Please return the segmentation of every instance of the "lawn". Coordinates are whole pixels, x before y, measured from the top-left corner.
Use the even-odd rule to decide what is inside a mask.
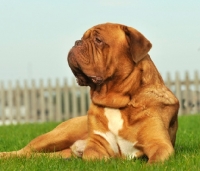
[[[174,156],[169,159],[169,160],[162,164],[156,164],[150,165],[146,164],[146,159],[125,160],[117,159],[111,159],[107,161],[93,161],[87,162],[80,159],[73,158],[68,160],[59,158],[50,158],[46,156],[39,157],[23,158],[0,159],[0,171],[61,171],[65,170],[76,171],[80,170],[83,171],[118,171],[116,170],[125,171],[164,171],[200,171],[200,115],[191,115],[189,116],[183,116],[179,117],[179,127],[175,149],[176,152]],[[28,143],[32,139],[37,136],[50,130],[55,127],[59,123],[45,123],[43,124],[31,124],[3,126],[0,127],[0,151],[16,150],[22,147]]]

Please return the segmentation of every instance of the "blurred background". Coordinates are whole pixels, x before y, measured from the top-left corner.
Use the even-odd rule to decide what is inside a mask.
[[[150,54],[161,74],[165,76],[166,72],[174,73],[178,71],[181,73],[188,71],[193,75],[194,70],[199,70],[200,62],[200,0],[194,0],[190,1],[184,0],[170,0],[166,1],[154,0],[155,1],[142,0],[138,1],[134,0],[76,0],[62,0],[58,1],[48,0],[0,0],[0,80],[3,81],[11,80],[59,78],[71,78],[72,74],[68,66],[66,58],[69,50],[74,44],[75,40],[80,39],[84,32],[89,28],[96,24],[108,22],[114,22],[123,24],[134,27],[144,34],[153,44]]]
[[[69,104],[70,108],[68,112],[62,107],[64,96],[63,93],[67,86],[59,88],[59,84],[66,85],[72,82],[73,75],[69,67],[66,59],[68,52],[76,40],[80,39],[85,31],[89,28],[100,23],[111,22],[124,24],[135,28],[145,35],[151,42],[154,45],[150,52],[151,57],[170,89],[180,98],[182,107],[193,106],[194,98],[196,109],[192,113],[198,113],[200,104],[199,95],[200,49],[200,0],[194,0],[190,1],[184,0],[167,0],[169,1],[157,0],[152,1],[144,0],[137,1],[133,0],[67,0],[54,1],[52,0],[0,0],[0,80],[1,84],[0,111],[0,117],[4,115],[4,119],[9,116],[12,119],[11,113],[16,113],[16,110],[26,113],[37,113],[38,117],[40,113],[47,114],[51,110],[46,108],[52,104],[56,105],[56,98],[59,103],[57,106],[61,106],[57,113],[77,113],[80,107],[76,109]],[[73,101],[81,106],[80,98],[85,98],[84,92],[82,96],[75,91],[76,96],[79,98],[79,102]],[[53,95],[49,96],[47,89],[44,85],[52,86]],[[62,91],[56,96],[56,86]],[[89,101],[87,96],[87,103],[82,105],[87,109]],[[183,108],[186,114],[190,112],[192,107],[187,110]],[[46,106],[40,108],[39,104],[46,104]],[[20,98],[17,100],[16,92],[18,92]],[[73,93],[66,95],[71,98]],[[20,83],[23,84],[23,89],[20,88]],[[17,104],[23,109],[18,109]],[[181,79],[185,81],[183,86]],[[13,90],[12,87],[19,87]],[[25,79],[28,83],[23,83]],[[30,102],[25,102],[27,98]],[[72,117],[70,115],[64,118]],[[40,85],[41,89],[36,86]],[[27,89],[23,90],[27,85]],[[37,106],[34,110],[33,106]],[[57,110],[56,106],[54,112]]]

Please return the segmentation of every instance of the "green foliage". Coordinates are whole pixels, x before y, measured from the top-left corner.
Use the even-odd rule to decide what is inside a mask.
[[[28,170],[35,171],[54,171],[67,170],[71,171],[75,170],[86,171],[118,171],[116,170],[123,171],[164,171],[199,171],[200,169],[200,115],[192,115],[188,116],[183,116],[179,117],[179,128],[177,136],[176,147],[175,146],[176,154],[167,161],[163,163],[159,163],[151,165],[148,165],[145,158],[132,160],[112,159],[105,161],[84,161],[80,159],[73,158],[69,159],[55,158],[49,158],[48,156],[32,157],[27,159],[23,157],[19,158],[4,159],[0,159],[0,171],[24,171]],[[0,126],[0,151],[16,150],[22,147],[28,143],[33,138],[54,128],[58,123],[45,123],[43,124],[31,124],[4,126]]]

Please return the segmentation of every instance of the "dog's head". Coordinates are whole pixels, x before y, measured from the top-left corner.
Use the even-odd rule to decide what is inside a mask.
[[[86,31],[81,40],[77,40],[68,55],[68,62],[71,69],[77,79],[78,84],[82,86],[91,86],[101,85],[112,79],[124,78],[128,76],[133,70],[135,65],[144,58],[147,54],[151,47],[151,44],[140,32],[133,28],[118,24],[107,23],[95,26]]]

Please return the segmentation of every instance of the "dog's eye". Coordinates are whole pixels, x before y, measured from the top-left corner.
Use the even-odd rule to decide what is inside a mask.
[[[98,38],[96,36],[95,41],[96,43],[101,44],[103,42]]]

